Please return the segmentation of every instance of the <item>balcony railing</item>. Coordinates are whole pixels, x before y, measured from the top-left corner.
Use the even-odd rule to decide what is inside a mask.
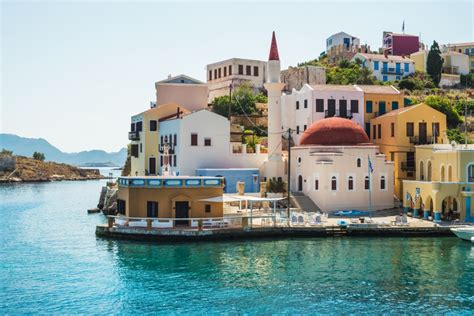
[[[410,136],[409,139],[411,144],[417,145],[432,144],[434,140],[436,143],[436,138],[432,136],[421,137],[419,136]]]
[[[403,171],[410,172],[414,172],[415,170],[415,163],[413,162],[401,162],[401,170]]]
[[[402,75],[404,74],[404,71],[400,69],[397,70],[396,68],[382,68],[381,73],[384,74]]]
[[[137,141],[140,140],[139,132],[137,131],[133,131],[135,132],[129,132],[128,136],[129,140],[133,141]]]
[[[325,118],[331,117],[335,117],[350,118],[348,119],[352,118],[352,113],[350,109],[348,109],[345,114],[341,116],[340,110],[335,110],[334,113],[331,113],[327,110],[325,110]]]

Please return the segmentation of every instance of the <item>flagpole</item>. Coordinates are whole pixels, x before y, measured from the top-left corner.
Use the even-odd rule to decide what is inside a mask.
[[[371,162],[370,161],[370,157],[368,154],[368,167],[369,185],[369,206],[370,218],[372,218],[372,212],[371,197],[372,179],[370,167]]]

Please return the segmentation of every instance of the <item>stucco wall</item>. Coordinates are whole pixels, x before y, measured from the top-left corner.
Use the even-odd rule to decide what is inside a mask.
[[[156,105],[159,106],[163,104],[172,103],[176,103],[192,111],[201,109],[207,107],[207,103],[208,91],[207,85],[203,84],[180,84],[160,83],[156,83]]]

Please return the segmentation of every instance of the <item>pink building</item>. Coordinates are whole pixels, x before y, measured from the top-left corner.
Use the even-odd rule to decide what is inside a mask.
[[[383,49],[386,53],[390,55],[407,56],[411,54],[419,51],[419,45],[420,45],[418,36],[411,35],[407,34],[402,34],[390,32],[383,32]]]

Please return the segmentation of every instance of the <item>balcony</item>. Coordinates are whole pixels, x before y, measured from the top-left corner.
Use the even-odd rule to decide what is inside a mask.
[[[129,132],[128,136],[129,140],[133,141],[137,141],[140,140],[139,132],[137,131],[132,131],[134,132]]]
[[[343,113],[342,113],[343,115],[341,116],[340,110],[331,111],[325,110],[325,118],[332,117],[338,117],[351,119],[352,118],[352,114],[351,110],[348,109],[345,114]]]
[[[400,69],[392,68],[382,68],[381,72],[382,74],[395,75],[403,75],[404,73],[404,71]]]
[[[436,143],[436,137],[430,136],[423,137],[417,136],[410,136],[409,139],[410,143],[416,145],[422,145]]]
[[[415,170],[415,163],[413,162],[401,162],[401,170],[407,172],[414,172]]]

